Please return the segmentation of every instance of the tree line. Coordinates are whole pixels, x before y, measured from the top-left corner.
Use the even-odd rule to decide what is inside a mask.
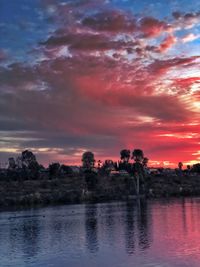
[[[120,158],[116,163],[111,159],[107,159],[103,162],[100,160],[96,161],[95,157],[93,152],[89,151],[84,152],[81,159],[82,163],[82,167],[74,169],[75,167],[62,164],[58,163],[59,162],[51,163],[46,169],[43,165],[39,164],[33,152],[29,150],[24,150],[16,159],[12,157],[8,159],[8,168],[3,171],[0,167],[0,177],[7,177],[11,179],[39,179],[46,178],[50,179],[54,177],[61,177],[67,175],[72,175],[82,174],[90,172],[95,172],[101,175],[108,174],[114,171],[126,171],[129,175],[134,175],[134,173],[138,173],[144,175],[145,171],[148,170],[148,163],[149,159],[144,155],[143,149],[134,149],[132,152],[128,149],[122,149],[120,152]],[[200,163],[196,163],[191,167],[187,165],[187,172],[193,172],[200,173]],[[183,165],[182,162],[178,162],[178,169],[181,173]],[[133,160],[133,162],[130,161]]]

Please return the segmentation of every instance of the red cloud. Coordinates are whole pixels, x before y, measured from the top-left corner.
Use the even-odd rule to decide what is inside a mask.
[[[150,63],[149,68],[148,66],[150,72],[155,74],[156,73],[160,75],[164,73],[170,69],[170,68],[179,67],[184,68],[194,66],[198,63],[194,62],[200,58],[199,56],[192,56],[190,57],[175,57],[170,59],[162,60],[155,60],[151,65]]]
[[[135,18],[131,13],[103,11],[99,6],[95,9],[97,13],[84,12],[96,1],[71,1],[70,4],[56,5],[56,13],[53,9],[49,9],[59,22],[56,31],[37,48],[49,56],[33,65],[15,64],[0,69],[0,79],[1,83],[0,92],[0,120],[2,128],[6,130],[21,129],[27,133],[30,129],[38,136],[36,141],[21,141],[17,144],[20,148],[29,147],[41,147],[52,148],[56,151],[55,158],[62,159],[66,156],[65,161],[71,160],[71,154],[74,162],[79,162],[81,152],[85,149],[90,149],[97,153],[96,157],[104,158],[108,157],[117,158],[120,149],[124,147],[130,148],[141,147],[152,160],[158,161],[169,160],[174,162],[182,160],[187,161],[198,157],[194,155],[200,148],[200,139],[197,134],[199,130],[199,111],[191,110],[189,104],[193,99],[198,100],[199,91],[191,95],[191,91],[187,90],[191,85],[199,83],[199,77],[180,78],[176,72],[184,71],[189,73],[190,67],[197,68],[199,57],[182,56],[178,55],[173,57],[168,54],[162,54],[160,58],[158,53],[166,51],[176,42],[175,35],[169,34],[159,46],[157,40],[152,40],[171,30],[172,26],[165,22],[152,17]],[[180,14],[175,16],[175,26],[180,25],[183,19],[190,22],[193,17]],[[57,52],[64,48],[70,53],[65,56]],[[173,96],[169,92],[170,86],[175,91]],[[47,1],[47,5],[54,5],[54,1]],[[173,78],[168,75],[173,70]],[[180,94],[188,100],[181,99]]]
[[[187,90],[188,88],[189,87],[194,84],[200,84],[200,77],[190,77],[186,78],[176,79],[173,84],[175,86],[177,86],[183,89]]]
[[[166,22],[162,21],[160,21],[152,17],[145,17],[140,20],[140,25],[139,30],[143,33],[144,37],[155,37],[159,36],[162,32],[167,31],[168,31],[170,27],[169,26]]]
[[[159,48],[160,52],[164,52],[165,51],[172,47],[177,41],[177,38],[172,35],[169,35],[169,37],[168,35],[160,45]]]

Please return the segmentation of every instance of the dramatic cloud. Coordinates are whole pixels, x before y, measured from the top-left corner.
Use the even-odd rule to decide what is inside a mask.
[[[183,13],[178,11],[177,12],[173,12],[173,15],[176,20],[177,24],[180,28],[184,28],[188,29],[192,28],[196,25],[200,23],[200,12],[187,13]]]
[[[167,50],[173,46],[177,41],[177,38],[173,37],[175,36],[170,35],[166,37],[160,45],[159,49],[160,49],[161,52],[163,52]]]
[[[120,34],[118,33],[126,33],[126,32],[130,33],[136,31],[137,28],[136,21],[133,16],[130,18],[127,14],[117,11],[111,11],[107,12],[98,13],[94,16],[90,16],[83,19],[82,24],[91,28],[97,31],[102,31],[114,33]]]
[[[170,28],[170,26],[166,23],[162,21],[160,21],[152,17],[145,17],[141,19],[140,24],[140,30],[144,35],[144,37],[156,37],[160,35],[163,31],[168,31]]]
[[[129,10],[122,5],[108,1],[58,1],[42,1],[42,5],[36,5],[34,11],[36,16],[32,26],[39,29],[41,24],[45,23],[40,33],[36,32],[34,37],[29,35],[26,27],[22,29],[24,36],[23,41],[19,42],[17,49],[11,41],[6,49],[2,46],[0,52],[0,111],[1,138],[0,143],[0,161],[5,161],[9,155],[16,155],[23,149],[28,148],[32,149],[43,163],[47,164],[52,161],[59,161],[71,164],[80,164],[81,154],[87,150],[92,150],[95,154],[97,159],[118,158],[120,149],[141,147],[151,160],[152,164],[175,164],[181,160],[185,162],[194,162],[199,160],[200,143],[199,128],[200,100],[199,96],[200,86],[200,56],[196,49],[198,30],[199,13],[169,12],[168,17],[145,14],[141,3],[141,13]],[[23,50],[20,58],[15,56],[15,49]],[[9,51],[9,58],[5,60],[4,51]],[[184,49],[186,44],[190,47],[186,53]],[[10,21],[13,28],[13,35],[16,29]],[[132,7],[131,1],[127,3]],[[26,17],[25,12],[21,15]],[[195,32],[191,32],[194,27]]]

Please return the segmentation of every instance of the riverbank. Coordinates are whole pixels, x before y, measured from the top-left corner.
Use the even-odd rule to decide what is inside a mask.
[[[16,206],[25,207],[30,207],[40,205],[46,205],[74,203],[102,202],[106,201],[125,200],[132,198],[136,194],[135,189],[135,185],[132,177],[114,176],[115,177],[105,176],[95,176],[87,177],[87,179],[83,176],[71,177],[67,176],[59,179],[55,178],[48,180],[34,180],[12,181],[0,181],[0,209],[3,209]],[[146,198],[178,197],[185,196],[200,196],[200,175],[196,175],[194,176],[151,176],[146,178]]]

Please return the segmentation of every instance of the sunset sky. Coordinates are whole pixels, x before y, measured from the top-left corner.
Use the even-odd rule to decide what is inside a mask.
[[[17,156],[23,149],[30,149],[36,154],[38,161],[46,165],[57,161],[68,164],[81,164],[81,154],[87,150],[93,151],[96,159],[119,159],[119,151],[124,148],[141,148],[150,160],[150,165],[175,166],[180,161],[193,164],[200,161],[200,0],[159,0],[45,0],[0,0],[0,162],[5,163],[8,157]]]

